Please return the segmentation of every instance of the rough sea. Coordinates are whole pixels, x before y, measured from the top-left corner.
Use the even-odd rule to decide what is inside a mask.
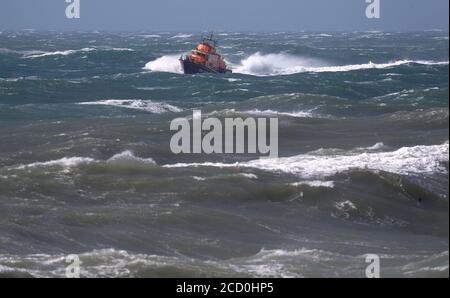
[[[0,32],[0,276],[65,277],[67,254],[79,254],[83,277],[365,277],[366,254],[379,254],[381,277],[449,277],[449,48],[448,31],[435,31],[404,33],[382,32],[218,33],[219,49],[235,72],[225,75],[183,75],[177,58],[192,49],[199,40],[201,33],[169,33],[41,32],[29,30],[14,32]],[[279,159],[261,159],[257,156],[221,154],[173,154],[170,150],[170,122],[175,118],[192,116],[193,109],[200,109],[205,117],[279,117]]]

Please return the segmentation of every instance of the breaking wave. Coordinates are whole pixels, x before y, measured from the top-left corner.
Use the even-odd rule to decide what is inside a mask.
[[[258,52],[242,60],[239,65],[233,66],[233,71],[236,73],[246,74],[260,76],[286,75],[305,71],[305,67],[316,67],[325,66],[324,62],[315,59],[307,58],[286,54],[263,54]]]
[[[237,275],[243,277],[304,277],[290,262],[292,258],[300,262],[321,260],[320,255],[327,254],[328,258],[322,258],[327,261],[331,260],[328,252],[312,249],[303,248],[292,250],[275,249],[271,250],[262,249],[256,254],[248,257],[225,260],[203,260],[182,256],[170,256],[143,254],[136,254],[123,250],[110,248],[91,251],[78,255],[83,264],[80,276],[89,278],[102,277],[165,277],[169,271],[174,276],[212,277]],[[0,273],[7,277],[65,277],[66,271],[66,254],[42,254],[19,256],[0,254]],[[35,269],[42,266],[41,270]]]
[[[311,181],[304,181],[292,183],[289,185],[296,186],[301,186],[305,185],[311,187],[335,188],[335,184],[334,181],[327,181],[313,180]]]
[[[238,64],[231,64],[234,73],[258,76],[266,76],[289,75],[306,72],[316,73],[335,72],[345,72],[370,69],[384,69],[404,65],[416,64],[423,65],[449,65],[448,61],[407,60],[400,60],[383,63],[376,63],[370,62],[363,64],[339,65],[330,65],[324,61],[314,58],[310,58],[281,53],[277,54],[264,54],[257,52],[244,59]],[[166,72],[179,74],[183,73],[179,60],[180,55],[165,55],[147,63],[144,69],[156,72]]]
[[[369,153],[368,152],[350,155],[346,154],[337,155],[319,156],[312,154],[303,154],[290,157],[278,158],[262,159],[245,162],[238,162],[233,164],[208,162],[204,163],[181,163],[163,166],[168,168],[189,167],[250,168],[254,168],[266,171],[275,172],[280,172],[297,175],[306,178],[317,178],[328,177],[343,172],[351,170],[360,170],[383,171],[401,175],[443,173],[449,172],[442,163],[449,161],[449,142],[441,145],[404,147],[392,152]]]
[[[167,55],[159,58],[155,60],[149,62],[145,65],[144,69],[149,70],[153,72],[167,72],[171,73],[182,74],[183,73],[181,65],[179,61],[179,59],[180,55]]]
[[[259,116],[274,117],[278,116],[279,117],[283,116],[295,118],[304,118],[327,119],[331,119],[334,117],[330,115],[320,114],[313,111],[313,109],[305,110],[295,110],[291,112],[283,111],[278,111],[270,109],[260,110],[261,109],[244,110],[240,111],[235,109],[226,109],[222,110],[218,110],[210,112],[209,115],[234,115],[238,114],[247,115]]]
[[[286,54],[262,54],[258,52],[241,61],[240,64],[233,67],[233,71],[236,73],[259,76],[291,75],[292,74],[306,72],[313,72],[317,73],[324,72],[344,72],[369,69],[383,69],[398,66],[411,64],[430,65],[448,65],[449,61],[442,61],[410,60],[401,60],[384,63],[376,63],[370,62],[363,64],[341,65],[334,66],[326,65],[326,63],[317,59],[308,58]]]
[[[112,165],[116,165],[120,166],[127,165],[131,166],[138,165],[156,165],[155,161],[151,158],[145,158],[137,157],[131,150],[127,150],[113,156],[105,161],[95,159],[88,157],[65,157],[55,160],[48,161],[42,162],[36,162],[32,163],[9,168],[11,170],[22,170],[34,168],[55,168],[62,169],[62,173],[67,173],[77,167],[82,165],[95,164],[100,164],[100,163]]]
[[[285,116],[297,118],[328,118],[327,116],[323,116],[315,113],[311,110],[301,111],[287,112],[283,112],[272,110],[264,110],[252,109],[254,110],[250,110],[242,112],[237,112],[246,114],[255,115],[277,116]]]
[[[154,102],[150,100],[132,99],[107,99],[109,100],[104,100],[89,102],[82,102],[77,104],[82,105],[102,105],[118,107],[131,109],[140,110],[156,114],[159,114],[167,112],[181,112],[182,109],[172,105],[164,103]]]
[[[35,58],[39,58],[49,56],[65,56],[70,55],[75,53],[84,52],[91,52],[97,50],[94,48],[82,48],[84,49],[74,50],[57,51],[51,52],[45,52],[40,54],[36,54],[32,55],[24,56],[24,58],[28,58],[32,59]]]
[[[91,158],[83,157],[65,157],[60,159],[48,161],[46,162],[36,162],[29,164],[25,165],[21,165],[15,168],[16,169],[23,169],[39,167],[59,167],[63,168],[64,171],[68,171],[72,168],[76,167],[82,164],[86,164],[94,162],[95,160]]]
[[[34,54],[26,55],[22,58],[30,58],[28,59],[40,58],[50,56],[66,56],[78,53],[86,53],[95,51],[99,50],[112,51],[127,51],[129,52],[134,51],[133,49],[125,48],[100,47],[97,48],[94,47],[90,48],[84,48],[76,50],[66,50],[62,51],[46,52],[40,52],[38,51]]]
[[[295,185],[307,184],[313,187],[334,187],[333,182],[310,182],[319,179],[354,170],[381,171],[402,175],[430,174],[439,173],[448,173],[448,169],[445,165],[449,160],[449,142],[440,145],[405,147],[389,152],[366,152],[352,153],[352,151],[345,153],[322,155],[311,152],[290,157],[261,159],[244,162],[229,163],[211,162],[166,164],[160,166],[168,169],[195,167],[240,168],[248,168],[257,169],[269,172],[278,172],[292,174],[310,180],[305,182],[300,182]],[[11,169],[25,169],[33,167],[50,167],[55,166],[60,167],[65,171],[69,171],[73,168],[82,164],[97,163],[135,165],[157,165],[153,159],[137,157],[130,151],[124,151],[105,161],[97,160],[86,157],[66,157],[56,160],[44,162],[37,162],[26,165],[21,165]]]
[[[178,34],[170,38],[173,39],[182,39],[189,38],[193,36],[192,34]]]
[[[123,163],[121,162],[128,163],[137,163],[148,164],[152,165],[156,164],[154,160],[151,158],[141,158],[134,155],[130,150],[127,150],[123,152],[118,154],[117,154],[110,158],[107,162],[114,163]]]
[[[252,277],[281,277],[285,278],[326,276],[330,274],[326,269],[334,267],[333,260],[339,259],[344,266],[334,268],[333,273],[342,276],[361,276],[361,266],[357,266],[365,256],[333,252],[314,248],[300,247],[288,249],[262,249],[255,254],[249,256],[224,260],[203,260],[180,255],[176,256],[168,256],[153,254],[138,254],[127,251],[110,248],[90,251],[78,255],[83,265],[80,273],[82,277],[92,278],[105,277],[113,278],[136,277],[165,277],[169,274],[174,277],[221,277],[225,276]],[[66,277],[66,254],[38,254],[21,256],[6,254],[0,254],[0,276],[9,277]],[[382,255],[388,259],[401,259],[399,270],[403,276],[409,277],[438,276],[448,276],[448,251],[443,251],[430,256],[416,255]],[[394,269],[389,265],[388,270]]]

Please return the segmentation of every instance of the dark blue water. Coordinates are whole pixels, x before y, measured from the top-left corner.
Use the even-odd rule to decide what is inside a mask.
[[[338,33],[218,33],[219,49],[233,69],[233,74],[188,76],[181,73],[178,57],[192,49],[200,37],[197,33],[102,33],[21,31],[0,33],[0,276],[65,276],[64,256],[75,253],[81,256],[83,276],[276,276],[313,277],[342,276],[365,277],[365,254],[374,253],[381,256],[381,276],[448,276],[448,203],[449,104],[448,32],[387,33],[379,32]],[[170,152],[170,121],[177,117],[192,116],[192,109],[201,109],[205,116],[226,117],[279,117],[280,158],[262,160],[247,155],[176,155]]]

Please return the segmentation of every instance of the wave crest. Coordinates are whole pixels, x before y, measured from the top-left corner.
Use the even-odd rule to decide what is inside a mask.
[[[142,110],[150,113],[159,114],[167,112],[180,112],[183,110],[180,108],[166,103],[154,102],[150,100],[132,99],[107,99],[109,100],[104,100],[89,102],[82,102],[77,104],[82,105],[102,105],[118,107],[138,110]]]
[[[171,73],[182,74],[183,73],[181,65],[179,61],[179,59],[180,55],[166,55],[149,62],[145,65],[144,69],[147,70],[154,72],[167,72]]]
[[[100,47],[94,47],[90,48],[84,48],[76,50],[70,50],[58,51],[50,52],[34,51],[37,53],[31,53],[28,55],[26,55],[22,58],[30,58],[28,59],[40,58],[50,56],[66,56],[78,53],[85,53],[92,52],[100,50],[109,51],[120,51],[118,52],[124,51],[131,52],[135,51],[133,49],[125,48]]]
[[[310,179],[317,178],[329,177],[333,175],[351,170],[359,170],[384,171],[401,175],[422,174],[437,173],[435,172],[448,173],[447,169],[441,163],[448,162],[449,150],[449,142],[441,145],[404,147],[392,152],[367,153],[332,155],[320,156],[312,154],[303,154],[290,157],[253,160],[246,162],[237,162],[232,164],[207,162],[205,163],[181,163],[163,166],[168,168],[189,167],[250,168],[254,168],[271,172],[279,172],[291,174]]]
[[[326,63],[321,60],[286,54],[262,54],[258,52],[242,60],[239,65],[234,66],[233,71],[236,73],[259,76],[265,76],[288,75],[305,72],[321,73],[324,72],[345,72],[370,69],[382,69],[411,64],[428,65],[448,65],[449,61],[404,60],[400,60],[383,63],[374,63],[370,61],[364,64],[338,65],[326,65]]]
[[[242,60],[239,65],[233,67],[233,71],[236,73],[246,74],[260,76],[287,75],[302,72],[304,71],[306,67],[315,67],[324,66],[324,63],[316,59],[307,58],[285,54],[264,54],[257,52]]]

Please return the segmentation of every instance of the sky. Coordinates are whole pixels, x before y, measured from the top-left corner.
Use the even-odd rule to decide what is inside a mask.
[[[366,0],[194,0],[80,0],[80,19],[66,19],[66,0],[0,0],[0,30],[34,29],[39,30],[78,30],[123,31],[181,32],[204,31],[307,31],[363,31],[370,30],[393,31],[416,31],[437,29],[448,30],[449,20],[449,0],[380,0],[380,19],[368,19],[365,12],[367,7]]]

